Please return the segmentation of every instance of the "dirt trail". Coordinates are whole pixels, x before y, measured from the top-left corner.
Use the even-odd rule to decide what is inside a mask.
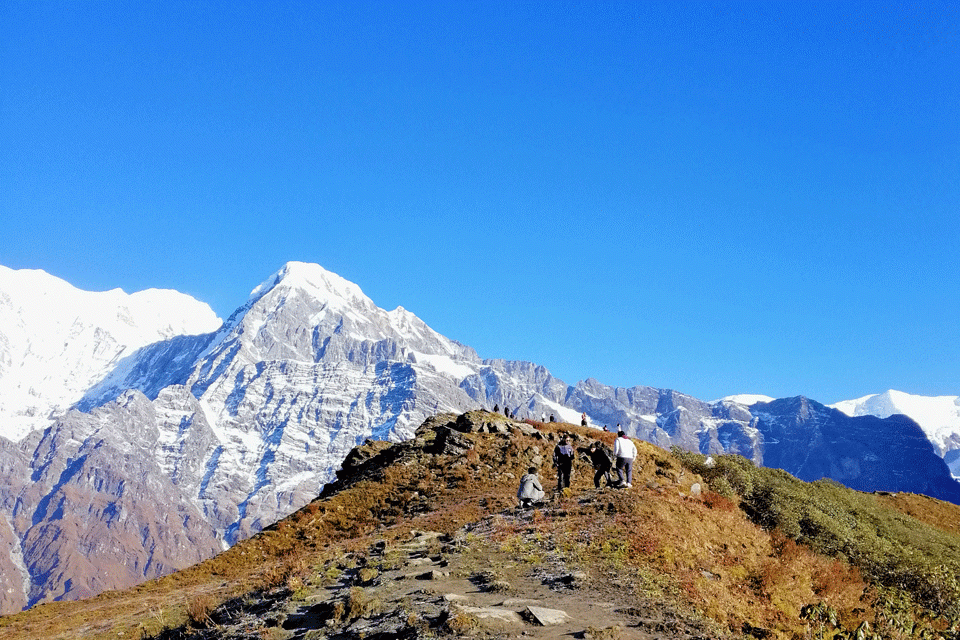
[[[211,615],[214,625],[207,629],[166,633],[159,638],[210,639],[333,640],[440,637],[555,639],[650,639],[687,640],[722,637],[716,629],[692,617],[679,614],[664,603],[637,597],[631,579],[611,573],[597,576],[568,565],[533,524],[543,513],[516,509],[493,515],[448,537],[435,532],[412,531],[407,538],[395,541],[378,540],[367,550],[347,556],[325,568],[326,586],[302,585],[278,589],[253,599],[249,596],[226,604]],[[492,539],[506,524],[519,532],[508,541]]]

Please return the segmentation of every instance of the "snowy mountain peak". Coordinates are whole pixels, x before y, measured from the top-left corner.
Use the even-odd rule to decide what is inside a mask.
[[[16,441],[31,431],[45,427],[82,397],[86,390],[112,370],[122,358],[147,345],[176,336],[201,334],[215,330],[222,323],[209,306],[177,291],[152,289],[126,295],[120,288],[102,292],[83,291],[41,270],[15,270],[0,265],[0,435]]]
[[[906,415],[917,422],[929,439],[939,450],[941,455],[953,449],[960,449],[960,396],[937,396],[933,397],[913,395],[891,389],[879,394],[865,396],[857,399],[838,402],[830,406],[850,416],[872,415],[882,419],[897,414]]]
[[[179,563],[214,553],[311,501],[353,447],[367,439],[405,440],[431,414],[459,413],[479,407],[507,408],[520,416],[578,423],[584,412],[592,425],[620,425],[627,433],[666,448],[674,445],[708,454],[737,453],[757,463],[780,467],[805,480],[829,476],[861,490],[912,490],[960,502],[960,494],[927,442],[907,420],[852,419],[799,396],[748,407],[765,396],[735,396],[712,405],[676,391],[644,387],[614,388],[591,379],[572,387],[555,378],[542,365],[481,358],[470,348],[436,333],[414,314],[399,306],[393,312],[378,308],[357,286],[313,263],[289,262],[260,285],[217,332],[214,323],[195,327],[186,321],[207,306],[170,292],[81,292],[45,274],[30,272],[20,278],[0,269],[0,434],[32,419],[50,426],[14,444],[0,442],[0,522],[16,535],[9,554],[0,549],[0,607],[19,607],[41,599],[66,599],[121,585],[109,581],[97,570],[94,583],[82,582],[90,564],[89,539],[101,540],[100,548],[120,551],[130,572],[108,580],[151,578]],[[159,341],[165,326],[190,325],[178,335]],[[94,515],[89,505],[112,505]],[[155,505],[162,504],[164,517],[160,522]],[[82,522],[61,514],[74,511]],[[888,404],[902,398],[887,393]],[[108,306],[98,296],[113,296]],[[34,567],[58,568],[31,573]]]
[[[278,288],[289,290],[299,289],[320,302],[367,306],[373,303],[362,291],[359,286],[324,268],[317,264],[291,261],[284,266],[251,292],[251,299],[260,298],[269,291]]]

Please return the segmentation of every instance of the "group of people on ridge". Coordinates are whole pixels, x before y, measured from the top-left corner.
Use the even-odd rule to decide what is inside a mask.
[[[595,471],[593,480],[596,488],[601,488],[601,479],[606,478],[607,486],[632,487],[632,477],[633,465],[638,454],[636,446],[631,439],[627,438],[624,431],[619,430],[614,445],[613,454],[616,460],[617,482],[612,481],[610,472],[613,465],[604,445],[593,441],[588,450],[589,459]],[[553,454],[553,464],[557,471],[557,493],[569,487],[575,452],[567,436],[563,435],[555,448]],[[537,473],[537,467],[531,466],[521,479],[517,497],[521,506],[528,506],[543,499],[545,494]]]

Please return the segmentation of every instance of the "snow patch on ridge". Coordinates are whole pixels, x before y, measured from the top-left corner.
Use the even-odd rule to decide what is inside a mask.
[[[414,352],[414,356],[417,362],[427,364],[440,373],[452,376],[460,381],[469,376],[477,373],[477,367],[472,367],[464,363],[455,360],[449,356],[444,355],[426,354]]]
[[[760,394],[737,394],[735,395],[727,396],[709,403],[712,404],[726,401],[730,402],[734,402],[748,407],[760,403],[772,402],[775,398]]]

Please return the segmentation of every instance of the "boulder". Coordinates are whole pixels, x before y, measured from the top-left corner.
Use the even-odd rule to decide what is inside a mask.
[[[559,625],[568,622],[571,618],[565,611],[535,606],[528,606],[524,611],[524,616],[532,622],[541,626]]]

